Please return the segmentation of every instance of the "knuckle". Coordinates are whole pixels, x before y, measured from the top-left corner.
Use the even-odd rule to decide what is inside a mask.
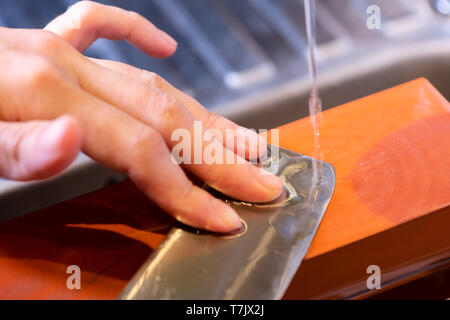
[[[55,54],[59,52],[64,44],[64,41],[60,37],[53,33],[49,31],[44,30],[40,30],[36,32],[31,43],[32,50],[43,55]]]
[[[131,21],[135,23],[139,22],[142,18],[142,16],[138,13],[134,11],[128,11],[129,17]]]
[[[163,121],[169,121],[175,119],[181,119],[186,115],[186,111],[184,107],[173,97],[159,90],[152,90],[148,94],[151,96],[147,99],[148,103],[148,108],[154,111],[158,114],[158,118]]]
[[[138,181],[144,185],[148,183],[148,174],[147,176],[148,169],[153,157],[164,156],[165,148],[165,142],[158,132],[149,127],[143,125],[143,126],[135,130],[130,136],[128,143],[129,156],[128,157],[128,174],[133,180]]]
[[[184,223],[189,224],[186,218],[186,203],[195,203],[199,197],[196,197],[196,188],[192,182],[188,180],[185,185],[174,192],[169,194],[166,197],[169,201],[168,205],[172,206],[172,211],[175,218],[179,221]]]
[[[212,112],[209,112],[208,110],[208,114],[206,120],[206,124],[205,124],[207,128],[213,128],[217,126],[221,118],[220,116]]]
[[[80,1],[69,7],[68,12],[68,13],[72,15],[73,14],[77,15],[80,17],[85,19],[90,17],[90,15],[94,13],[98,9],[99,5],[98,3],[92,1],[88,1],[84,0],[85,1]]]
[[[143,21],[145,21],[145,19],[141,15],[134,11],[127,11],[129,21],[131,25],[131,27],[128,31],[128,32],[125,36],[125,38],[129,38],[136,30],[140,29],[140,26]]]
[[[155,150],[164,147],[164,141],[160,134],[151,128],[147,126],[143,125],[142,127],[137,130],[137,132],[132,135],[130,142],[132,151],[135,152],[135,156],[140,158],[142,155],[146,157],[150,154],[148,151],[149,148]]]
[[[42,58],[35,58],[32,64],[27,67],[26,77],[24,81],[26,86],[35,89],[40,87],[44,84],[48,84],[54,82],[55,79],[57,79],[57,71],[53,64],[49,60]]]
[[[166,85],[166,81],[159,75],[153,72],[147,71],[145,70],[141,70],[140,79],[144,82],[151,86],[159,89],[163,89]]]
[[[97,3],[93,1],[80,1],[69,7],[65,14],[66,23],[70,23],[72,28],[79,29],[88,29],[92,27],[96,22],[98,18],[99,13],[104,6],[104,5]]]

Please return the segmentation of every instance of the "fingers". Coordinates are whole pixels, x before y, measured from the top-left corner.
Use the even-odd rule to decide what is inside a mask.
[[[121,171],[127,172],[130,177],[143,192],[158,205],[181,222],[200,228],[218,232],[226,232],[240,227],[241,223],[237,214],[227,205],[191,183],[181,168],[172,162],[170,152],[159,133],[125,113],[81,91],[76,100],[76,104],[70,106],[71,112],[75,112],[80,119],[86,137],[84,149],[94,158],[104,164]]]
[[[116,7],[103,5],[95,2],[87,1],[81,1],[73,5],[64,13],[49,23],[44,29],[55,33],[62,37],[72,45],[82,52],[88,48],[93,42],[99,38],[106,38],[112,40],[119,40],[126,39],[141,50],[154,57],[166,57],[171,55],[175,52],[177,44],[176,41],[163,31],[157,28],[145,18],[134,12],[124,10]]]
[[[194,119],[188,110],[177,100],[159,89],[150,87],[143,82],[93,64],[77,68],[81,72],[79,79],[81,86],[92,94],[117,107],[142,122],[150,126],[159,132],[169,146],[174,147],[177,143],[172,140],[172,133],[176,130],[182,128],[186,129],[192,137],[196,137]],[[210,165],[203,162],[199,164],[185,164],[186,168],[213,187],[232,197],[252,202],[263,202],[270,201],[278,197],[282,191],[282,183],[278,177],[267,173],[263,174],[261,169],[255,167],[236,155],[230,150],[224,148],[221,144],[217,150],[227,159],[234,159],[233,164],[214,164]],[[203,155],[207,146],[203,144],[201,151]],[[192,159],[196,158],[194,153]]]
[[[28,121],[36,119],[54,119],[63,114],[68,114],[77,119],[83,135],[83,150],[94,159],[105,165],[128,174],[142,191],[159,206],[180,221],[193,226],[218,232],[226,232],[240,227],[241,223],[237,214],[227,205],[191,183],[180,166],[174,164],[171,160],[171,155],[165,142],[158,132],[122,111],[85,91],[80,85],[75,74],[68,74],[64,68],[64,59],[57,66],[51,59],[17,50],[19,43],[14,42],[12,46],[16,50],[0,55],[0,62],[3,72],[12,76],[0,78],[0,94],[1,100],[0,119],[8,121]],[[20,168],[13,170],[14,163],[21,163],[14,159],[32,159],[30,154],[25,151],[39,143],[30,139],[22,139],[20,134],[14,141],[12,134],[7,135],[8,130],[0,130],[3,135],[2,174],[12,178],[27,179],[49,175],[55,171],[43,169],[62,167],[64,165],[45,166],[46,163],[62,164],[64,161],[25,161],[25,172]],[[77,54],[71,61],[71,67],[76,68],[83,63],[94,64]],[[54,44],[51,36],[49,44],[60,48],[59,52],[65,53],[65,46],[59,43]],[[22,149],[13,147],[24,145],[23,152],[16,152]],[[35,160],[40,159],[36,150]],[[44,166],[39,166],[33,167],[43,162]]]
[[[48,178],[60,172],[68,166],[76,158],[81,146],[81,134],[79,124],[74,118],[65,116],[53,121],[11,122],[0,122],[0,176],[11,179],[23,181]]]
[[[127,173],[139,188],[143,192],[158,205],[181,222],[200,228],[218,232],[226,232],[240,227],[241,223],[237,214],[228,206],[205,191],[193,185],[180,167],[172,162],[170,152],[159,133],[129,115],[80,89],[69,82],[60,81],[57,85],[60,92],[64,92],[64,99],[65,103],[57,108],[37,108],[36,117],[50,118],[60,113],[69,113],[78,119],[83,133],[83,150],[90,156],[101,163],[114,169]],[[46,101],[46,105],[57,106],[57,102]]]
[[[157,88],[174,97],[186,107],[187,107],[195,119],[201,121],[206,128],[214,128],[220,130],[222,137],[226,137],[227,129],[236,133],[237,140],[232,144],[231,149],[240,156],[247,159],[255,159],[264,156],[267,151],[267,145],[266,140],[255,132],[246,128],[240,126],[225,118],[215,114],[209,111],[205,108],[196,100],[182,91],[174,87],[167,81],[154,73],[134,67],[124,63],[108,60],[90,58],[92,61],[105,67],[142,81],[152,87]]]

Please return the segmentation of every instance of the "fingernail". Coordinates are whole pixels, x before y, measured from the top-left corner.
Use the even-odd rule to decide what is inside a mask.
[[[161,30],[159,30],[160,32],[161,37],[163,38],[165,42],[169,44],[171,46],[177,46],[178,43],[169,35],[165,32]]]
[[[241,228],[242,224],[238,214],[230,207],[221,203],[219,210],[214,213],[214,226],[208,226],[213,227],[215,231],[226,232]]]
[[[265,170],[261,168],[259,170],[259,182],[264,185],[267,189],[269,189],[274,192],[281,194],[283,186],[283,184],[280,178]]]

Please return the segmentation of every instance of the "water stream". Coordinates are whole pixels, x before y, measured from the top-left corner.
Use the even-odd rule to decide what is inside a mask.
[[[320,143],[320,134],[322,106],[317,86],[317,76],[315,50],[316,42],[315,0],[304,0],[305,16],[306,27],[308,46],[308,56],[309,76],[311,83],[311,90],[309,102],[309,115],[313,130],[314,140],[313,138],[314,150],[313,158],[320,160],[323,159]],[[321,178],[321,168],[320,164],[317,160],[313,160],[313,185],[319,185]]]

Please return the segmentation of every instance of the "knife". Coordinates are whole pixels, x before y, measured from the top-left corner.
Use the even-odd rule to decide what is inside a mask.
[[[260,166],[282,178],[284,185],[284,192],[280,198],[269,203],[257,204],[247,203],[228,198],[207,187],[210,192],[220,197],[236,210],[243,222],[243,228],[228,234],[216,234],[188,227],[180,224],[172,229],[161,244],[136,273],[120,295],[118,299],[192,299],[196,300],[219,299],[281,299],[302,261],[320,224],[333,192],[335,181],[334,168],[329,164],[276,146],[268,145],[269,156]]]

